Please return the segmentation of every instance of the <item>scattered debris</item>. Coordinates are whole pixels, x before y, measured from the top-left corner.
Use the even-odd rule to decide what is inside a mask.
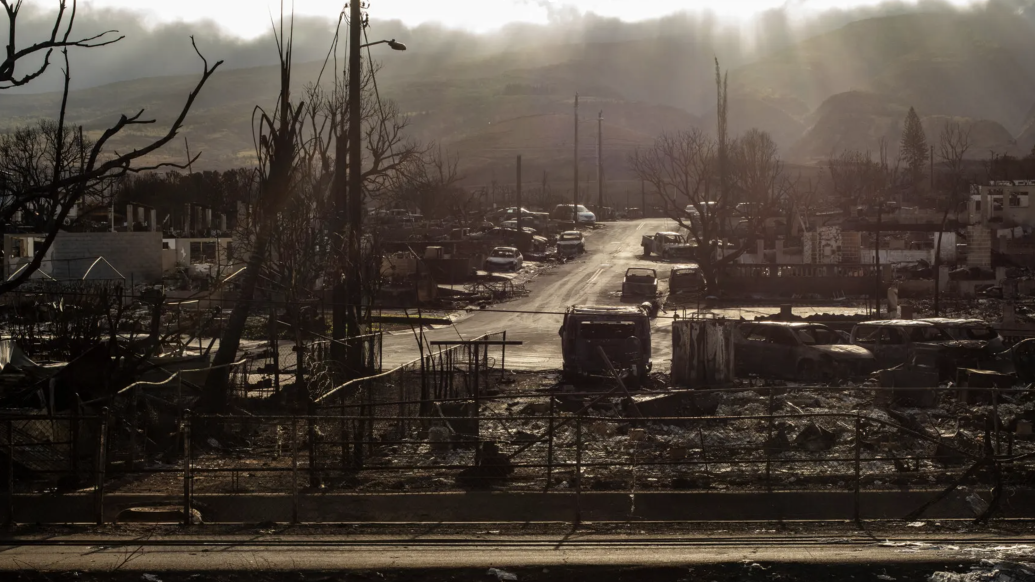
[[[500,569],[494,568],[490,568],[487,573],[488,576],[495,576],[498,580],[506,582],[513,582],[518,580],[517,575],[511,572]]]

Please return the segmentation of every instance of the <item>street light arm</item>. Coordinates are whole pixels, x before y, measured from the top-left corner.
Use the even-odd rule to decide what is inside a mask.
[[[360,46],[361,49],[380,44],[388,44],[393,50],[402,51],[408,50],[405,44],[395,41],[395,39],[390,40],[382,40],[370,43],[364,44]]]

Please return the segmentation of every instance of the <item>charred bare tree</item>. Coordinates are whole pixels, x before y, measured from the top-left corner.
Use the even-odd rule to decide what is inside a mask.
[[[191,37],[191,42],[203,65],[202,77],[187,98],[180,112],[161,137],[126,153],[110,152],[108,146],[111,139],[128,128],[156,123],[144,117],[144,109],[130,115],[123,115],[90,144],[82,137],[82,128],[68,123],[66,118],[71,77],[69,48],[100,48],[122,40],[115,31],[107,31],[93,37],[77,38],[72,37],[77,5],[74,0],[70,7],[64,0],[60,2],[50,36],[20,49],[17,44],[18,18],[22,5],[21,1],[0,0],[8,18],[8,43],[5,59],[0,65],[0,90],[29,84],[49,69],[54,51],[60,51],[64,62],[62,99],[56,120],[38,128],[37,137],[45,137],[44,155],[35,157],[35,168],[26,165],[34,157],[31,151],[21,151],[22,166],[11,178],[17,184],[9,184],[0,208],[0,222],[9,222],[16,213],[35,214],[37,221],[44,225],[42,244],[36,245],[34,257],[17,275],[0,284],[0,293],[7,292],[28,280],[39,268],[73,208],[101,190],[110,181],[126,174],[163,167],[187,167],[171,163],[143,166],[138,163],[167,144],[177,136],[197,96],[222,61],[210,66]],[[7,145],[13,148],[30,146],[34,143],[16,135],[7,139]],[[18,64],[41,56],[43,62],[32,66],[28,72],[20,74]],[[20,136],[32,138],[31,132]]]
[[[714,139],[697,129],[662,134],[648,149],[635,151],[630,160],[633,171],[640,180],[653,186],[662,203],[663,211],[686,231],[697,247],[696,258],[710,290],[715,290],[720,273],[748,250],[751,234],[758,232],[774,208],[776,191],[782,175],[782,167],[775,144],[767,133],[753,129],[740,139],[730,139],[727,134],[726,81],[716,60],[716,76],[718,107],[718,137]],[[748,236],[735,237],[735,219]],[[739,202],[748,203],[740,210],[736,209]],[[738,238],[739,242],[732,242],[730,238]]]
[[[230,315],[207,377],[200,407],[204,410],[217,413],[227,412],[230,404],[230,367],[235,360],[263,269],[269,255],[270,241],[277,226],[276,219],[291,197],[291,189],[298,162],[297,140],[303,124],[304,104],[293,105],[290,96],[290,88],[292,64],[292,33],[285,35],[283,21],[276,36],[279,55],[280,92],[274,112],[270,115],[257,106],[253,115],[256,149],[260,169],[259,198],[255,219],[258,226],[250,247],[250,253],[236,303]]]
[[[958,122],[946,121],[939,139],[938,154],[945,168],[945,181],[946,193],[942,218],[935,249],[934,266],[935,289],[934,298],[934,316],[940,316],[940,277],[942,237],[945,230],[950,212],[957,211],[961,202],[965,200],[968,185],[965,170],[965,157],[970,147],[971,127],[964,130]]]
[[[17,42],[17,20],[23,5],[22,0],[0,0],[8,19],[8,42],[4,59],[0,64],[0,90],[27,85],[47,71],[51,63],[51,58],[55,50],[65,51],[69,48],[97,48],[115,43],[124,38],[114,30],[109,30],[90,37],[73,38],[72,34],[77,10],[77,1],[73,0],[70,8],[66,0],[60,0],[50,36],[19,49]],[[29,72],[22,74],[18,73],[18,64],[38,57],[42,54],[42,62],[37,65],[29,65]]]
[[[826,164],[830,176],[833,193],[841,205],[846,215],[850,216],[855,214],[859,205],[865,203],[878,187],[881,181],[880,163],[874,160],[870,151],[863,152],[856,150],[844,150],[839,155],[830,157]]]

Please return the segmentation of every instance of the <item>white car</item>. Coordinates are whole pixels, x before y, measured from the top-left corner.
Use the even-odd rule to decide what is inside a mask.
[[[490,271],[517,271],[521,269],[523,262],[523,257],[516,247],[496,247],[490,253],[485,262],[485,270]]]
[[[591,226],[595,225],[596,219],[596,215],[590,211],[584,206],[580,204],[575,209],[574,214],[577,214],[577,223],[579,224]],[[573,216],[573,204],[558,204],[553,211],[550,217],[556,220],[571,220]]]

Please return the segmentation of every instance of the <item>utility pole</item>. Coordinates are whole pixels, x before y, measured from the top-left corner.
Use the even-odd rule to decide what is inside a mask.
[[[932,146],[930,149],[929,182],[929,189],[932,194],[934,193],[935,179],[934,152],[934,149]]]
[[[577,211],[579,196],[579,161],[578,157],[579,151],[579,126],[578,109],[579,105],[578,94],[576,91],[575,97],[574,110],[575,114],[574,119],[574,183],[573,206],[573,217],[574,227],[577,228],[578,224],[578,211]]]
[[[646,218],[647,214],[646,213],[646,206],[645,185],[645,181],[641,179],[641,218]]]
[[[516,192],[517,214],[516,222],[518,234],[518,240],[523,241],[522,216],[522,155],[517,155],[516,172]]]
[[[598,116],[598,133],[597,156],[597,169],[598,191],[598,211],[599,213],[604,206],[603,170],[602,159],[602,124],[603,118],[601,109]]]
[[[350,5],[348,101],[348,142],[349,154],[348,169],[349,173],[348,192],[348,267],[352,275],[347,278],[346,337],[351,338],[363,334],[359,328],[362,298],[361,238],[362,230],[362,176],[361,167],[362,157],[361,134],[362,115],[361,98],[361,52],[363,21],[361,0],[351,0]],[[362,361],[362,348],[358,345],[349,344],[346,349],[346,369],[353,374],[359,373]]]

